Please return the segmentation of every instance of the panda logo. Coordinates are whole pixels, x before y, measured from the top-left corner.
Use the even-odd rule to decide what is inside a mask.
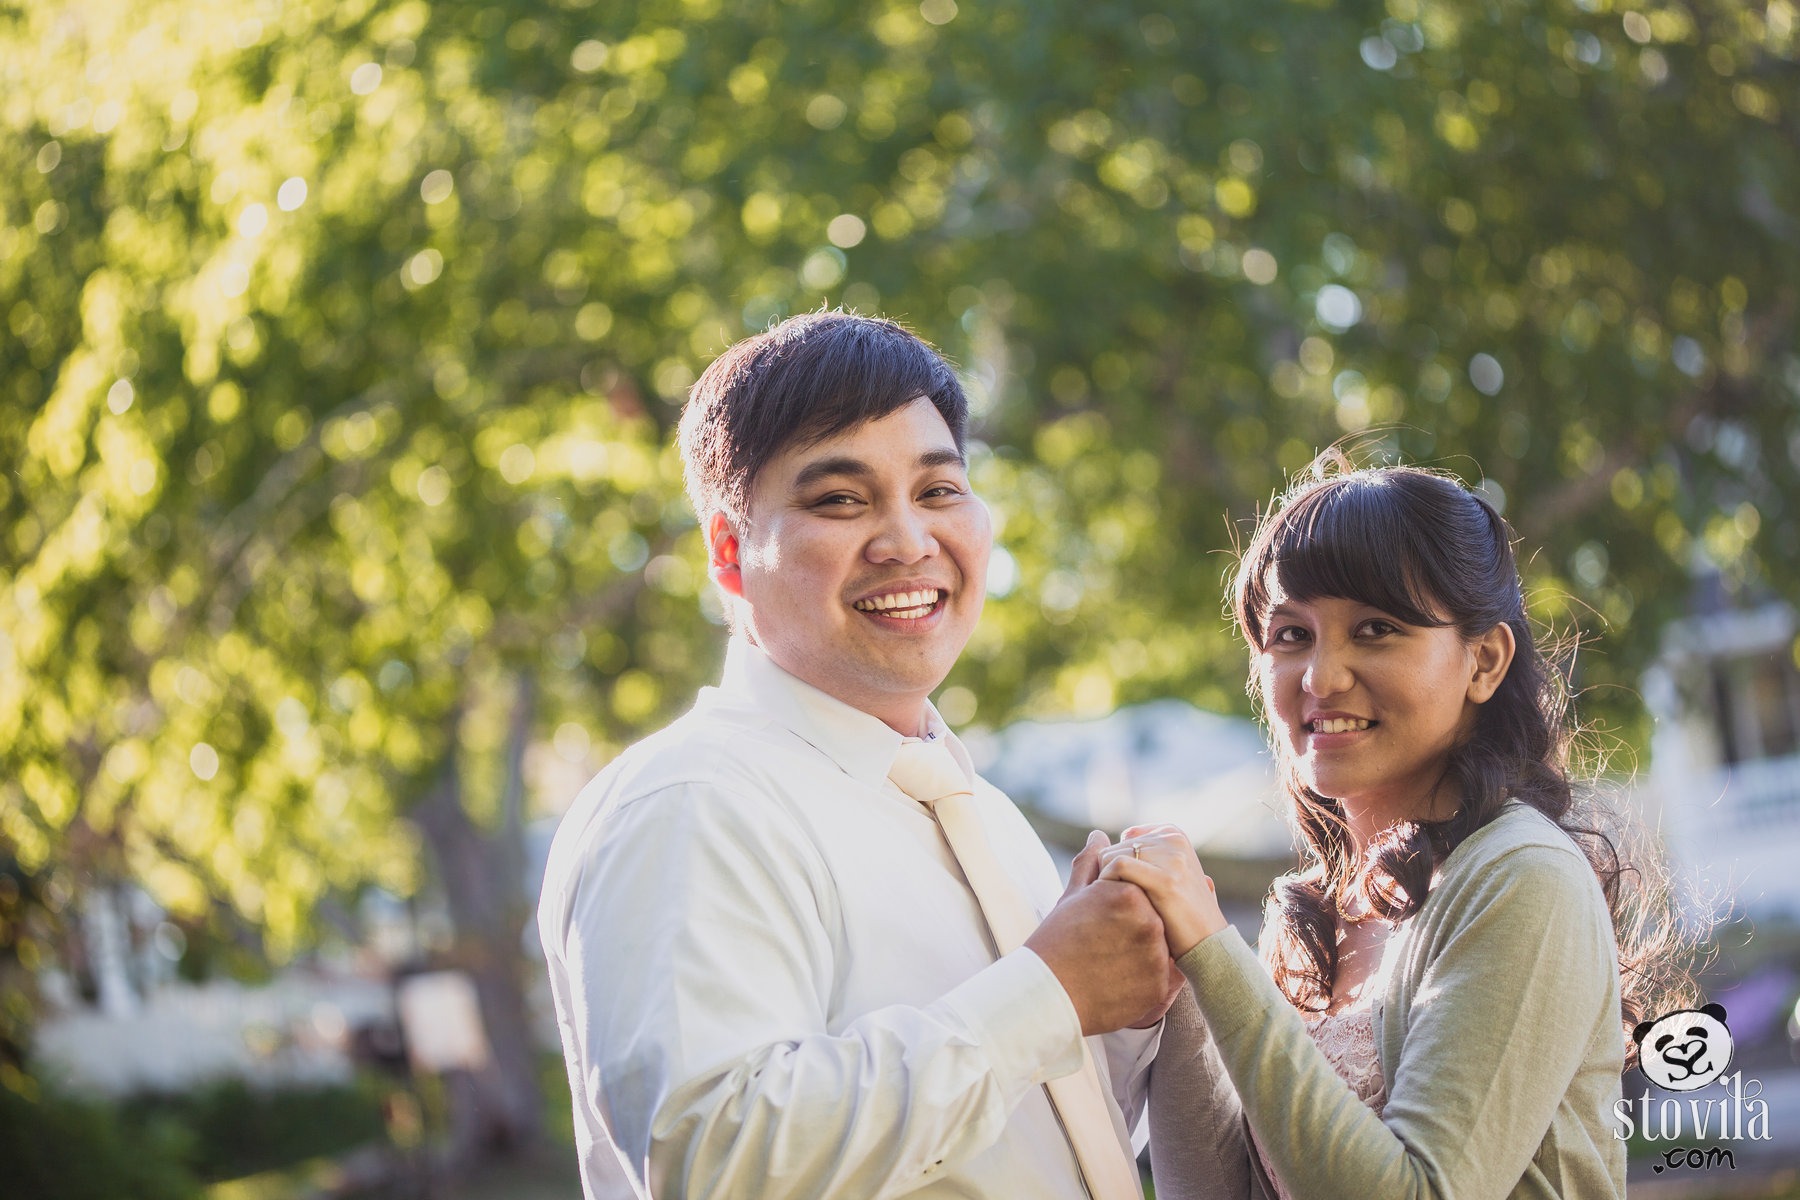
[[[1679,1010],[1639,1024],[1632,1037],[1639,1047],[1640,1068],[1652,1082],[1667,1090],[1679,1092],[1693,1091],[1710,1084],[1723,1075],[1730,1061],[1733,1045],[1731,1034],[1725,1022],[1726,1009],[1713,1002],[1697,1010]]]

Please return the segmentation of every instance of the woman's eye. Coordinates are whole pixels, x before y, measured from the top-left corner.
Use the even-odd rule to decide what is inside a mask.
[[[1269,638],[1269,643],[1273,645],[1292,645],[1301,643],[1307,635],[1305,630],[1300,627],[1291,625],[1281,627],[1273,631]]]
[[[1378,619],[1366,622],[1363,627],[1364,634],[1375,637],[1382,637],[1399,632],[1399,627],[1392,622]]]

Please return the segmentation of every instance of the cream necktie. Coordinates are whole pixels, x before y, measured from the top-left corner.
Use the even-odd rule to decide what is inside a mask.
[[[932,811],[977,900],[1001,956],[1019,947],[1038,925],[1038,916],[1023,892],[1002,867],[982,827],[968,777],[945,745],[936,740],[902,742],[889,778],[904,792]],[[1080,1071],[1045,1083],[1053,1109],[1059,1116],[1092,1200],[1141,1200],[1142,1190],[1135,1165],[1119,1145],[1097,1070],[1084,1040]]]

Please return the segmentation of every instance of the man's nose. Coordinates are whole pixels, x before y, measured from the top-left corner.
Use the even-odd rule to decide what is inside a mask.
[[[910,563],[932,556],[938,552],[938,543],[932,531],[930,515],[910,504],[889,506],[884,512],[878,528],[867,549],[867,556],[871,561]]]

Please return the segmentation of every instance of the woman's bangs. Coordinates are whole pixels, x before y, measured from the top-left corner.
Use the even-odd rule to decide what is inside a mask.
[[[1435,615],[1429,593],[1420,585],[1423,563],[1414,544],[1416,533],[1398,510],[1400,497],[1376,483],[1342,479],[1304,496],[1283,513],[1272,536],[1258,555],[1251,583],[1258,616],[1265,615],[1271,605],[1270,575],[1285,597],[1304,603],[1324,598],[1348,599],[1380,610],[1410,625],[1439,626],[1448,623]]]

